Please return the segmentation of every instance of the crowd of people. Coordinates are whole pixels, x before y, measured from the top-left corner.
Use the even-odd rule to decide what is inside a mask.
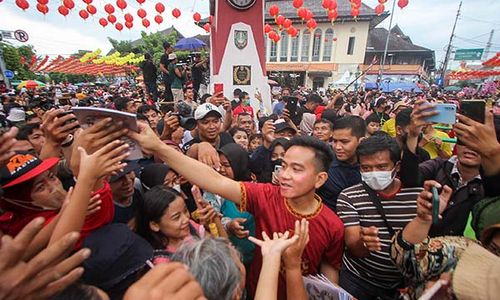
[[[486,108],[484,124],[457,113],[457,123],[448,128],[428,122],[439,102],[460,104],[464,97],[432,88],[421,94],[399,91],[387,94],[377,90],[348,92],[330,91],[324,94],[284,86],[279,93],[255,96],[255,103],[262,103],[256,112],[249,103],[253,95],[236,88],[232,94],[199,94],[199,86],[175,80],[164,82],[167,101],[157,102],[157,88],[144,73],[146,92],[139,86],[93,86],[70,91],[64,85],[2,94],[0,113],[0,233],[0,299],[307,299],[309,294],[302,277],[319,273],[357,299],[415,299],[434,289],[437,299],[495,299],[500,289],[500,102],[498,97]],[[89,127],[80,126],[71,108],[89,106],[113,109],[136,115],[137,132],[110,118],[104,118]],[[167,49],[159,69],[181,78],[184,71],[175,66],[176,56]],[[132,139],[142,148],[143,158],[129,161],[130,147],[122,138]],[[262,97],[272,97],[273,111],[265,111]]]

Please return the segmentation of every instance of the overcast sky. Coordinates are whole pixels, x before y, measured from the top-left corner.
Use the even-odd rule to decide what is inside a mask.
[[[28,32],[30,38],[29,43],[34,45],[39,55],[48,54],[52,55],[61,54],[69,55],[80,49],[93,50],[100,48],[106,53],[110,48],[107,37],[124,40],[133,40],[140,37],[140,32],[143,28],[136,14],[139,4],[134,0],[127,0],[128,6],[124,12],[114,13],[120,20],[125,12],[130,12],[134,17],[134,27],[131,31],[125,28],[119,32],[109,25],[105,28],[101,27],[98,22],[99,17],[105,15],[103,7],[107,3],[116,4],[115,0],[94,0],[94,4],[98,10],[97,15],[84,21],[78,16],[78,11],[86,6],[81,0],[74,0],[77,7],[65,18],[56,11],[60,1],[50,0],[49,5],[50,11],[45,17],[36,10],[36,1],[30,0],[30,7],[25,13],[15,5],[15,0],[4,0],[0,4],[0,29],[5,30],[23,29]],[[405,33],[410,36],[414,43],[436,51],[436,58],[438,66],[444,55],[445,49],[449,39],[459,2],[458,0],[409,0],[409,4],[403,11],[396,6],[393,24],[398,24]],[[496,30],[490,55],[500,51],[500,0],[464,0],[461,16],[458,23],[454,45],[459,48],[484,48],[492,28]],[[184,36],[190,36],[205,32],[193,23],[192,16],[194,12],[200,12],[203,18],[208,15],[208,0],[171,0],[162,2],[166,7],[163,24],[159,26],[153,21],[154,15],[148,15],[151,25],[146,32],[155,32],[166,28],[173,24]],[[143,6],[149,14],[155,13],[154,6],[157,1],[147,0]],[[173,7],[178,7],[183,13],[179,19],[174,19],[170,13]],[[378,4],[378,0],[362,0],[373,8]],[[385,10],[390,10],[392,1],[388,0]],[[389,18],[379,26],[388,26]]]

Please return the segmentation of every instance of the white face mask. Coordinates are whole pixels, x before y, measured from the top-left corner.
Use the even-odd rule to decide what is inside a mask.
[[[172,187],[172,189],[176,190],[177,192],[181,193],[181,188],[180,184],[174,184]]]
[[[371,188],[376,191],[381,191],[388,187],[393,181],[395,176],[395,173],[393,174],[394,169],[390,171],[379,171],[365,172],[361,172],[361,176],[363,181]]]

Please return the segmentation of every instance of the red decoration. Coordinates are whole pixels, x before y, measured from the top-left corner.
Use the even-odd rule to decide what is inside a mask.
[[[20,59],[20,62],[23,66],[26,62],[26,59],[23,55]]]
[[[176,18],[179,18],[181,14],[181,12],[178,8],[174,8],[172,11],[172,16]]]
[[[147,19],[143,19],[142,21],[142,25],[146,28],[148,28],[150,25],[150,21]]]
[[[137,12],[137,15],[142,19],[144,19],[147,15],[147,13],[144,9],[140,8],[139,8]]]
[[[141,6],[145,1],[146,0],[136,0]],[[147,27],[146,25],[145,27]],[[148,26],[149,26],[149,25],[148,24]]]
[[[276,17],[279,13],[279,7],[276,5],[272,5],[269,9],[269,14],[274,17]]]
[[[337,2],[336,0],[332,0],[330,3],[329,7],[327,8],[330,10],[336,10],[337,8]]]
[[[89,16],[89,14],[85,9],[84,11],[83,9],[79,11],[79,15],[82,19],[86,20]]]
[[[317,24],[315,20],[313,19],[309,19],[311,20],[307,21],[306,25],[310,30],[314,30],[317,26]]]
[[[38,3],[42,5],[47,5],[48,4],[48,0],[37,0]]]
[[[114,24],[117,20],[115,16],[111,14],[109,15],[108,15],[107,19],[110,23]]]
[[[384,12],[385,8],[383,4],[380,4],[376,6],[374,12],[375,10],[375,13],[379,16]]]
[[[379,0],[377,1],[381,4],[385,4],[388,0]]]
[[[278,15],[276,18],[276,24],[280,26],[283,25],[284,20],[285,22],[285,17],[282,15]]]
[[[409,1],[407,0],[399,0],[397,4],[397,5],[402,9],[408,5]]]
[[[351,5],[356,8],[359,8],[361,5],[361,0],[351,0]]]
[[[294,0],[293,3],[294,8],[299,9],[301,6],[302,8],[303,2],[303,0]]]
[[[264,31],[266,34],[270,32],[272,29],[272,28],[269,24],[265,24],[264,27]]]
[[[115,11],[115,10],[113,6],[114,5],[108,4],[107,4],[104,6],[104,10],[109,14],[113,14]]]
[[[210,24],[206,23],[206,25],[205,23],[203,27],[207,33],[210,32],[211,29]]]
[[[337,40],[336,36],[335,38],[334,36],[333,41],[336,42]]]
[[[157,3],[155,6],[155,10],[160,14],[162,14],[165,10],[165,6],[161,3]]]
[[[288,28],[287,31],[289,35],[293,35],[293,34],[296,29],[292,26]]]
[[[74,8],[75,6],[74,2],[72,1],[74,0],[64,0],[63,3],[63,4],[66,8],[70,10]]]
[[[351,11],[351,16],[355,18],[358,16],[359,16],[359,9],[357,8],[352,8]]]
[[[94,1],[92,0],[83,0],[83,2],[87,4],[90,4]]]
[[[307,9],[303,7],[302,7],[298,9],[297,14],[303,21],[307,15]]]
[[[197,12],[196,12],[193,14],[193,18],[195,22],[200,22],[201,18],[201,15]]]
[[[311,20],[314,16],[315,15],[311,12],[313,11],[307,10],[307,13],[304,19],[307,21]]]
[[[97,11],[96,7],[91,4],[90,3],[87,7],[87,11],[92,15],[96,14]]]
[[[122,10],[124,10],[127,6],[127,2],[124,0],[117,0],[116,2],[116,6]],[[123,26],[122,27],[123,29]]]
[[[163,17],[160,15],[156,15],[154,19],[155,21],[158,25],[162,23],[163,21]]]
[[[104,18],[100,18],[99,20],[99,24],[104,27],[106,27],[108,25],[108,21]]]
[[[115,24],[115,28],[119,31],[123,30],[123,25],[122,24],[118,22],[118,23]]]
[[[66,16],[69,14],[69,9],[63,5],[62,5],[58,7],[58,11],[61,15]]]
[[[129,29],[131,29],[133,27],[133,23],[131,22],[125,22],[125,26]]]
[[[16,5],[23,10],[25,10],[29,8],[29,3],[25,0],[16,0]]]
[[[334,21],[335,21],[335,20],[338,16],[337,10],[329,10],[328,12],[328,16],[329,20]]]
[[[209,16],[209,23],[212,24],[213,22],[213,16]]]
[[[287,29],[290,28],[291,24],[292,26],[292,22],[291,20],[287,18],[287,20],[286,18],[283,22],[283,27]]]
[[[46,14],[48,13],[49,9],[47,5],[42,4],[38,3],[36,7],[39,12],[45,15]]]
[[[329,8],[331,4],[332,0],[322,0],[322,7],[325,9],[329,9]]]
[[[133,22],[133,17],[130,13],[126,13],[124,16],[125,21],[130,23]]]

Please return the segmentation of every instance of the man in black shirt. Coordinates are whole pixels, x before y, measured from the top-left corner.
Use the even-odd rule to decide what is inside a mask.
[[[168,58],[171,53],[173,52],[173,49],[170,44],[171,43],[165,42],[163,43],[164,53],[161,57],[160,62],[160,69],[162,72],[163,84],[164,82],[165,90],[164,99],[167,101],[173,101],[173,95],[171,90],[171,86],[172,80],[169,75],[169,73],[168,66],[170,62]]]
[[[203,74],[207,69],[206,65],[207,61],[204,57],[202,60],[200,56],[201,55],[197,54],[194,57],[194,63],[191,69],[192,80],[193,84],[193,90],[195,93],[195,99],[197,99],[199,95],[199,89],[202,82],[203,84]]]
[[[143,73],[143,77],[146,88],[147,94],[152,97],[153,101],[157,102],[158,98],[158,93],[156,79],[157,81],[157,69],[152,59],[151,54],[145,52],[144,57],[145,59],[140,66]]]

